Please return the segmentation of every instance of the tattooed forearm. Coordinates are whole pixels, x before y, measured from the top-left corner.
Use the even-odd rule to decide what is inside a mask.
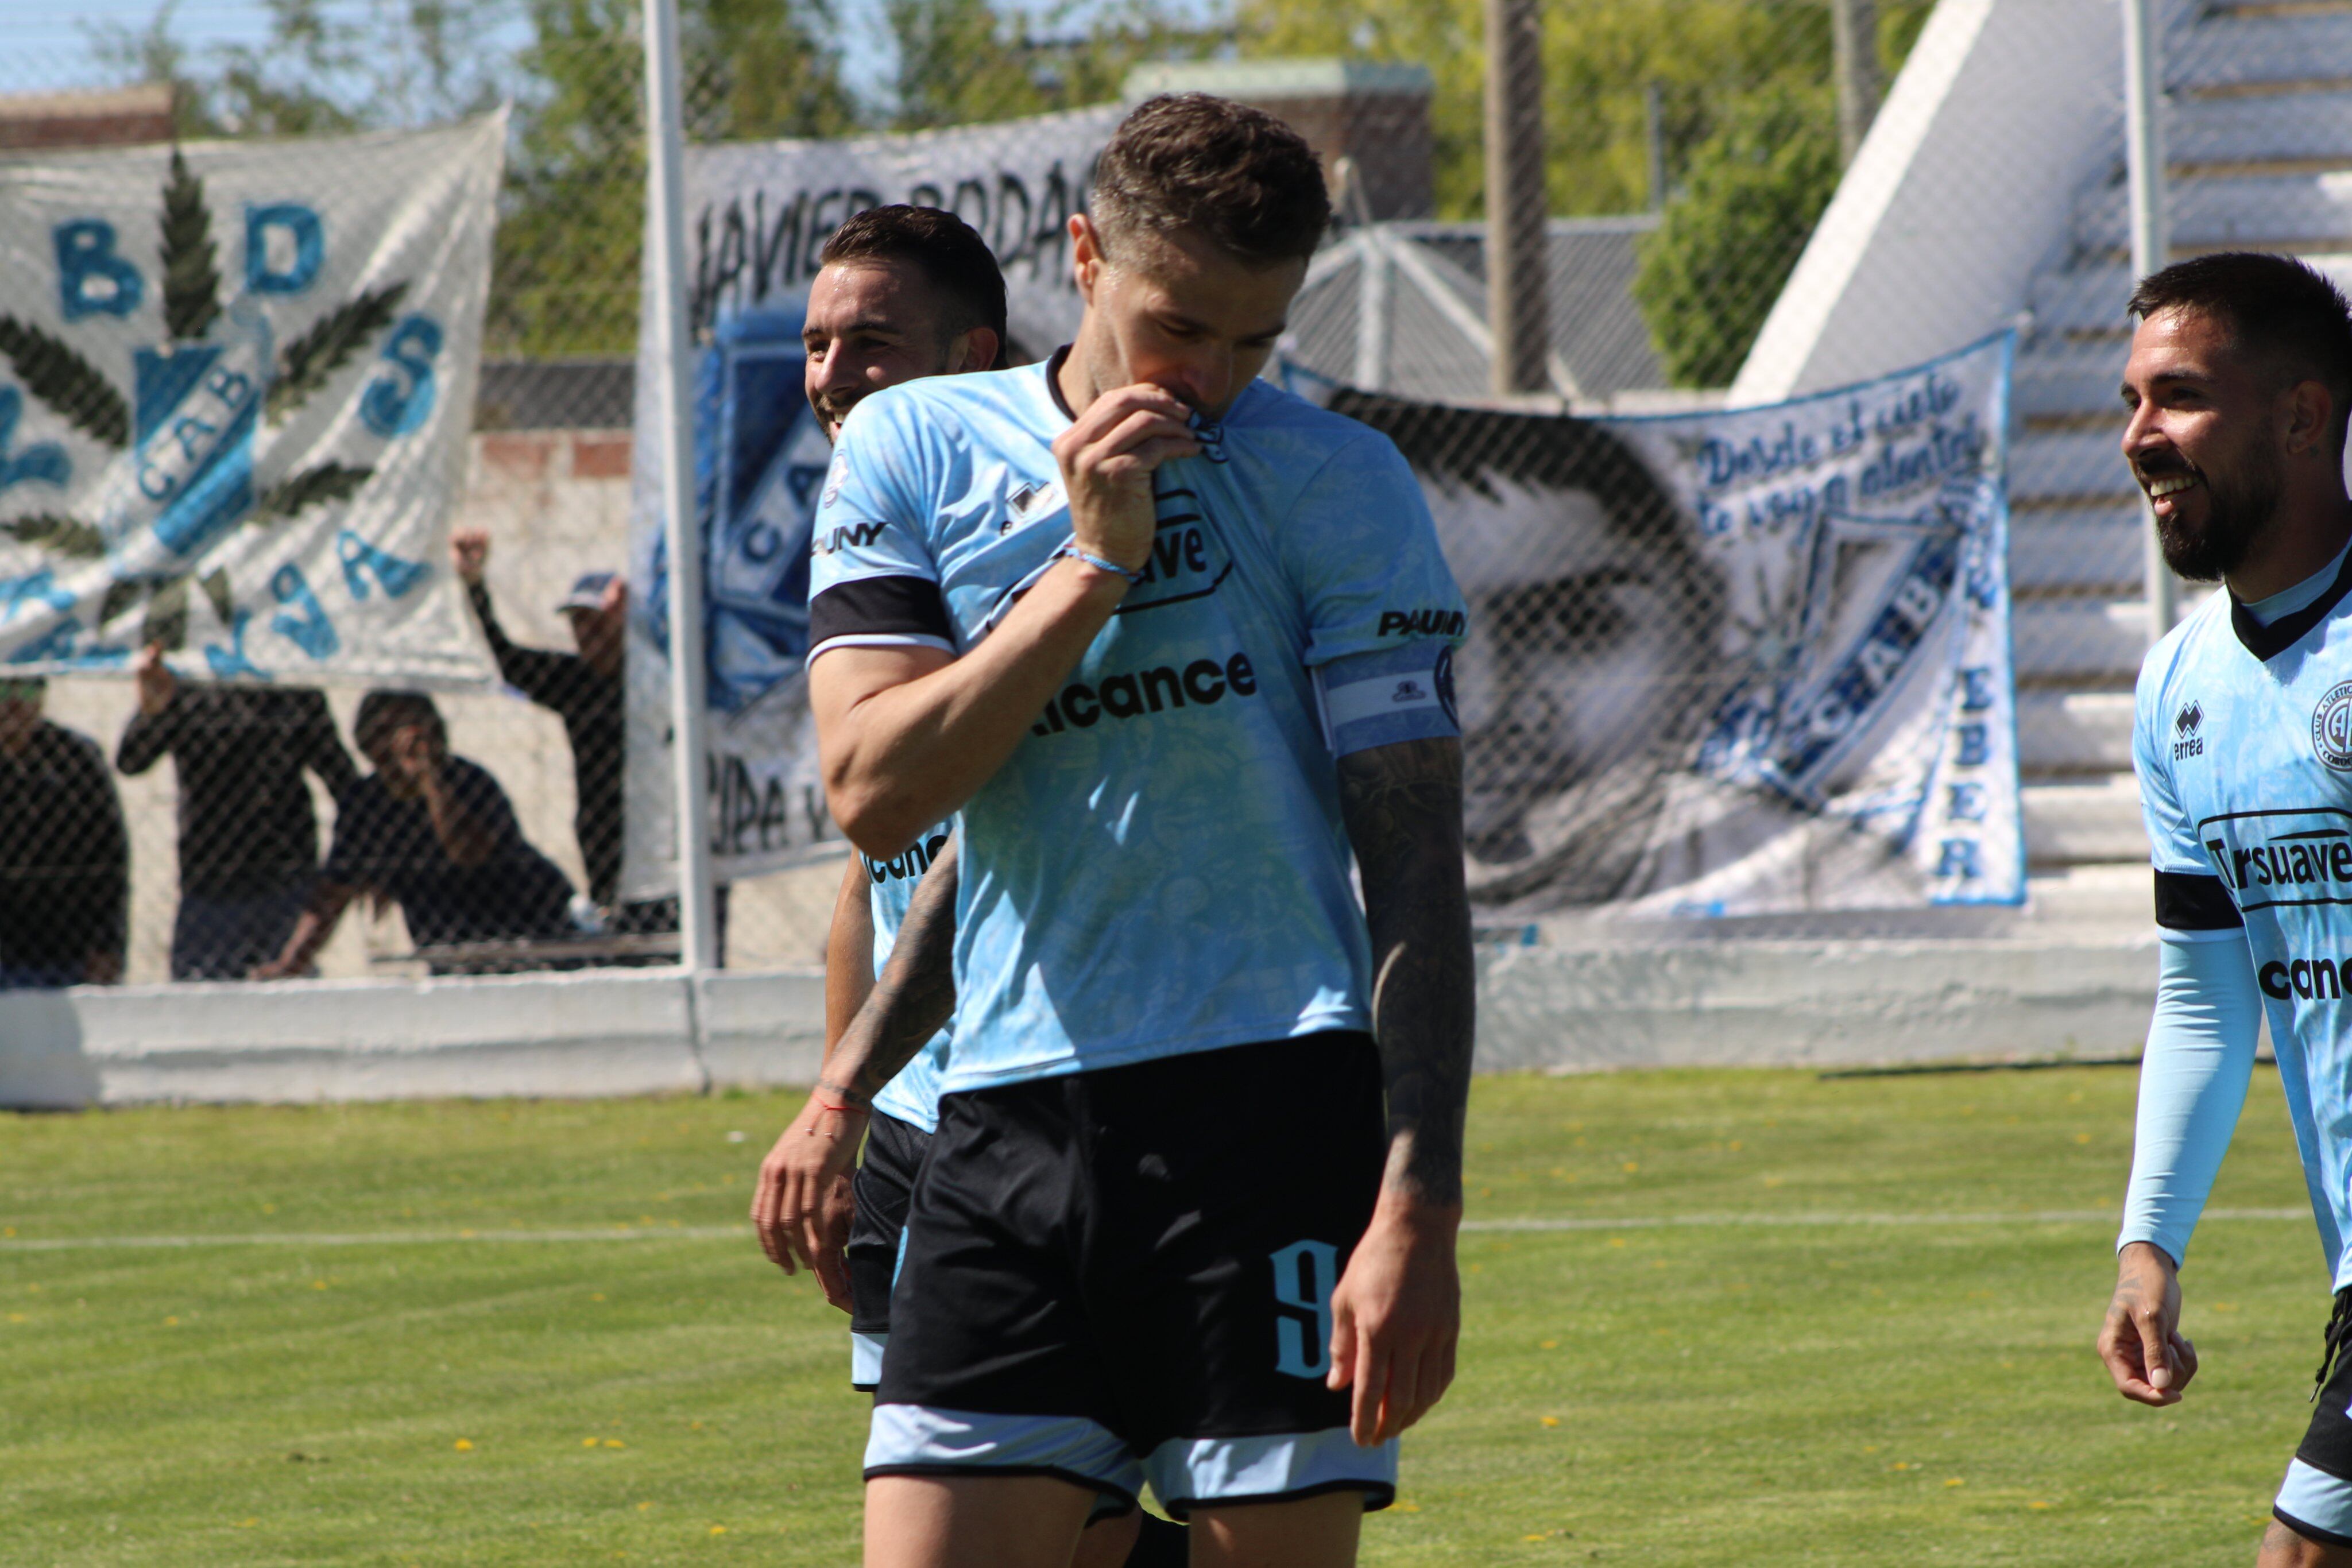
[[[1339,765],[1344,821],[1360,868],[1374,960],[1374,1030],[1382,1060],[1391,1144],[1387,1180],[1432,1203],[1460,1204],[1463,1134],[1475,1017],[1475,987],[1464,868],[1462,757],[1458,741],[1418,739],[1349,754]]]
[[[866,1105],[951,1018],[955,998],[952,961],[960,857],[952,839],[928,869],[909,905],[883,972],[827,1062],[819,1086],[854,1104]]]

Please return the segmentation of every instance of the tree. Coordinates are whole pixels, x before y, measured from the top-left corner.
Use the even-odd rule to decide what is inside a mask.
[[[887,15],[898,53],[892,123],[906,130],[1000,120],[1116,99],[1129,69],[1142,61],[1199,56],[1223,42],[1223,32],[1185,26],[1150,0],[1084,9],[1069,0],[1041,9],[994,6],[989,0],[887,0]]]
[[[1661,226],[1643,239],[1633,290],[1667,373],[1677,385],[1722,386],[1732,381],[1836,185],[1840,171],[1833,98],[1828,89],[1779,87],[1748,96],[1733,106],[1685,164],[1683,187],[1667,206]]]

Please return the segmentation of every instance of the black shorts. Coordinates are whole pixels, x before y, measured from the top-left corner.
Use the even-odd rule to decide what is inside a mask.
[[[932,1136],[920,1128],[881,1112],[872,1113],[861,1163],[852,1179],[854,1210],[845,1255],[852,1297],[853,1385],[862,1390],[872,1391],[890,1328],[890,1299],[911,1192]]]
[[[943,1097],[940,1127],[916,1185],[866,1474],[1046,1473],[1130,1498],[1145,1479],[1178,1518],[1195,1505],[1357,1490],[1377,1508],[1394,1497],[1395,1445],[1360,1449],[1348,1435],[1349,1394],[1328,1389],[1330,1295],[1373,1210],[1387,1147],[1379,1061],[1370,1038],[1331,1033],[1205,1051]]]
[[[2352,1402],[2352,1288],[2337,1292],[2326,1337],[2320,1376],[2311,1420],[2274,1504],[2273,1513],[2283,1523],[2309,1540],[2352,1548],[2352,1415],[2347,1412]]]

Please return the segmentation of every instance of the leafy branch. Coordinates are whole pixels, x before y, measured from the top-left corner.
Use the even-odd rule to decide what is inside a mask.
[[[102,558],[107,552],[107,539],[98,528],[67,517],[52,514],[37,514],[0,522],[0,530],[25,544],[41,546],[60,556],[84,559]]]
[[[325,317],[287,347],[281,358],[278,376],[268,390],[265,409],[273,423],[299,406],[324,385],[330,376],[362,347],[365,341],[390,323],[409,285],[404,280],[380,289],[363,292]]]
[[[0,356],[5,356],[27,391],[68,422],[105,444],[118,449],[129,444],[131,414],[127,400],[99,371],[67,343],[33,325],[8,315],[0,315]]]
[[[218,296],[220,278],[215,264],[215,246],[211,235],[211,214],[205,202],[203,182],[192,175],[178,147],[173,148],[170,178],[164,187],[161,248],[166,326],[173,339],[198,340],[221,312]]]
[[[289,519],[311,506],[347,499],[374,474],[373,468],[329,462],[295,473],[257,497],[247,519],[255,523]]]

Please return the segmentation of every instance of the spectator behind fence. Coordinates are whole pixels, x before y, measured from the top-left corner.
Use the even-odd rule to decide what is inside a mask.
[[[120,801],[101,748],[90,738],[43,718],[46,683],[38,677],[0,677],[0,989],[112,983],[121,977],[126,933],[128,846]]]
[[[176,772],[180,900],[172,934],[171,973],[175,980],[237,980],[282,951],[310,898],[319,871],[317,819],[303,772],[312,771],[338,802],[359,775],[338,736],[324,695],[314,689],[183,684],[164,664],[161,645],[150,643],[133,660],[139,706],[119,744],[115,766],[126,775],[142,774],[168,753]]]
[[[485,580],[489,544],[485,529],[457,530],[451,538],[452,562],[467,591],[503,678],[532,701],[562,717],[572,753],[575,785],[575,831],[593,901],[610,914],[616,904],[623,841],[624,703],[623,660],[627,591],[625,580],[609,571],[583,573],[556,608],[570,622],[576,653],[521,647],[510,641],[496,616]]]
[[[570,935],[571,884],[560,870],[524,839],[509,799],[494,779],[478,764],[448,753],[445,725],[430,697],[422,693],[378,690],[362,699],[353,737],[376,771],[352,784],[340,801],[331,850],[311,898],[279,957],[255,969],[256,977],[275,978],[307,973],[351,901],[363,892],[397,902],[417,947],[506,940],[553,939]]]

